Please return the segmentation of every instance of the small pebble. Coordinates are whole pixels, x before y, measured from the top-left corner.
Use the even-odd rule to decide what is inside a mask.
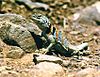
[[[12,70],[12,67],[8,66],[4,68],[7,70]]]
[[[67,5],[63,5],[63,7],[61,8],[66,9],[67,7]]]
[[[0,52],[4,51],[3,50],[0,46]]]

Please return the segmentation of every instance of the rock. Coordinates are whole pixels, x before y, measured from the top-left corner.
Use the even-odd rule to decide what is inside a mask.
[[[3,58],[4,56],[4,55],[1,51],[0,53],[0,58]]]
[[[25,18],[20,15],[8,13],[6,14],[0,14],[0,21],[1,23],[5,22],[9,22],[15,24],[17,26],[21,27],[22,29],[22,27],[27,29],[28,32],[29,30],[28,34],[30,32],[29,36],[32,38],[34,38],[35,41],[34,44],[36,43],[35,48],[33,46],[33,49],[35,49],[37,44],[37,48],[43,47],[41,46],[43,45],[39,43],[41,43],[41,40],[39,36],[42,31],[39,29],[37,25],[33,24],[33,22],[31,21],[26,20]],[[6,35],[6,34],[3,30],[2,33],[3,31],[5,35],[1,37],[7,36]],[[30,36],[31,33],[32,36]],[[25,44],[24,44],[24,45],[28,46]],[[29,40],[31,41],[31,39]],[[24,39],[24,38],[23,37],[23,39]],[[7,38],[7,40],[8,40],[8,39]],[[27,41],[27,40],[26,39],[26,41]],[[31,42],[31,43],[32,43],[33,42]],[[30,53],[30,50],[29,51]]]
[[[34,68],[32,72],[33,72],[33,77],[65,77],[65,73],[62,67],[63,66],[61,66],[58,64],[53,63],[49,62],[42,62],[34,66]],[[30,71],[30,73],[31,73],[31,72]]]
[[[100,69],[92,68],[87,68],[82,70],[81,70],[77,72],[74,72],[73,74],[73,72],[68,74],[68,77],[100,77]]]
[[[12,67],[8,66],[1,66],[0,69],[0,73],[5,71],[8,70],[12,70]]]
[[[100,69],[95,73],[95,77],[100,77]]]
[[[4,72],[0,73],[0,77],[18,77],[18,73],[14,71],[2,71]]]
[[[5,22],[1,22],[0,25],[0,38],[6,43],[12,45],[21,47],[24,51],[29,52],[34,52],[35,48],[36,50],[36,45],[34,40],[30,32],[25,28],[19,25],[14,24],[10,22],[4,21]]]
[[[75,35],[77,35],[81,32],[79,31],[71,31],[70,34]]]
[[[2,48],[2,52],[0,52],[0,58],[8,57],[9,58],[15,58],[13,59],[17,58],[20,58],[24,55],[25,51],[23,51],[20,47],[14,46],[10,46],[6,44],[1,40],[0,41],[0,47]]]
[[[54,0],[41,0],[39,1],[46,2],[52,2]]]
[[[4,51],[3,50],[0,46],[0,52]]]
[[[4,51],[3,50],[3,48],[2,48],[5,44],[0,38],[0,52]]]
[[[0,38],[0,52],[4,51],[3,50],[2,45],[4,44]]]
[[[8,66],[1,66],[0,69],[0,77],[19,77],[20,76],[17,72],[12,70],[12,67]]]
[[[6,66],[5,69],[8,70],[12,70],[13,68],[9,66]]]
[[[7,54],[4,54],[9,51],[10,47],[11,46],[6,45],[0,38],[0,47],[1,51],[0,54],[0,58],[5,58],[3,57]]]
[[[86,23],[84,24],[88,23],[87,24],[100,25],[100,7],[99,9],[100,5],[100,1],[99,1],[94,4],[85,8],[74,14],[73,19],[73,21],[77,23],[77,22],[80,23]]]
[[[21,71],[23,72],[20,72],[20,77],[66,77],[65,74],[65,72],[62,66],[61,65],[49,62],[42,62],[38,64],[33,66],[34,67],[28,68],[26,68]]]
[[[0,72],[7,70],[5,68],[5,66],[2,66],[1,68],[0,66]]]
[[[24,55],[25,52],[20,48],[16,46],[11,46],[11,48],[6,55],[6,57],[15,59],[20,58]]]
[[[30,0],[15,0],[16,2],[24,4],[30,8],[30,9],[39,8],[44,8],[46,10],[50,7],[46,4],[37,2],[33,2]]]
[[[80,71],[76,73],[77,74],[73,77],[94,77],[94,74],[98,71],[95,69],[91,68],[87,68],[85,69]],[[96,77],[96,76],[95,75],[95,77]]]
[[[24,27],[25,29],[26,27],[28,31],[33,32],[38,35],[38,33],[41,33],[42,32],[38,27],[37,25],[33,24],[34,23],[30,21],[30,22],[20,15],[16,14],[7,13],[5,14],[0,14],[0,22],[5,22],[3,21],[11,22],[18,25]]]
[[[96,36],[100,36],[100,27],[96,27],[98,28],[94,29],[92,33],[93,33],[94,36],[95,34],[94,39],[98,39],[97,38]]]
[[[40,54],[33,54],[33,61],[37,63],[44,62],[51,62],[59,64],[62,64],[63,62],[63,60],[61,58],[53,56]]]

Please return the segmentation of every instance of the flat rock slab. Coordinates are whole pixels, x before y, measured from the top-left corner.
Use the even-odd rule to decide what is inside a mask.
[[[61,58],[53,56],[48,55],[38,54],[34,53],[36,54],[33,54],[33,61],[36,61],[37,63],[44,62],[51,62],[59,64],[62,64],[63,62],[63,60]]]

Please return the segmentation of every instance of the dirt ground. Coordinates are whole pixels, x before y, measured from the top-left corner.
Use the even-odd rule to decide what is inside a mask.
[[[63,33],[63,37],[64,36],[68,39],[70,43],[74,45],[78,45],[84,42],[90,43],[89,44],[89,48],[88,50],[92,53],[88,56],[83,56],[83,60],[82,61],[78,61],[78,60],[72,57],[62,57],[63,59],[67,61],[67,63],[66,67],[69,72],[75,71],[86,68],[87,67],[94,67],[99,68],[100,66],[100,26],[89,25],[83,24],[79,27],[73,27],[71,24],[70,20],[66,23],[68,24],[66,28],[63,27],[63,22],[64,18],[68,18],[69,16],[69,19],[72,14],[74,14],[78,9],[79,11],[80,7],[84,8],[94,3],[99,0],[69,0],[70,2],[66,2],[67,0],[48,0],[51,2],[49,2],[46,0],[37,0],[39,1],[49,5],[50,7],[51,8],[47,10],[41,9],[28,9],[26,6],[18,4],[18,3],[13,2],[13,0],[3,0],[3,4],[0,8],[0,13],[14,13],[19,14],[26,18],[30,19],[30,16],[35,13],[41,13],[45,15],[51,20],[53,26],[54,25],[57,29],[58,31],[62,29]],[[15,67],[17,68],[12,70],[18,70],[18,68],[20,69],[27,68],[31,68],[29,67],[35,64],[32,61],[32,54],[26,54],[23,58],[19,59],[6,59],[8,58],[0,59],[0,60],[2,63],[0,66],[5,65]],[[34,1],[38,1],[36,0],[31,0]],[[82,33],[81,31],[82,29],[83,31]],[[68,4],[68,6],[65,5]],[[78,32],[79,30],[79,33],[76,32]]]

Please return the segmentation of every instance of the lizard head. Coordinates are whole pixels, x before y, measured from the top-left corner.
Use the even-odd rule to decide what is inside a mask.
[[[49,19],[45,16],[41,14],[33,14],[32,17],[32,21],[33,19],[35,23],[38,24],[39,24],[44,27],[48,27],[49,29],[50,24],[51,26]]]

